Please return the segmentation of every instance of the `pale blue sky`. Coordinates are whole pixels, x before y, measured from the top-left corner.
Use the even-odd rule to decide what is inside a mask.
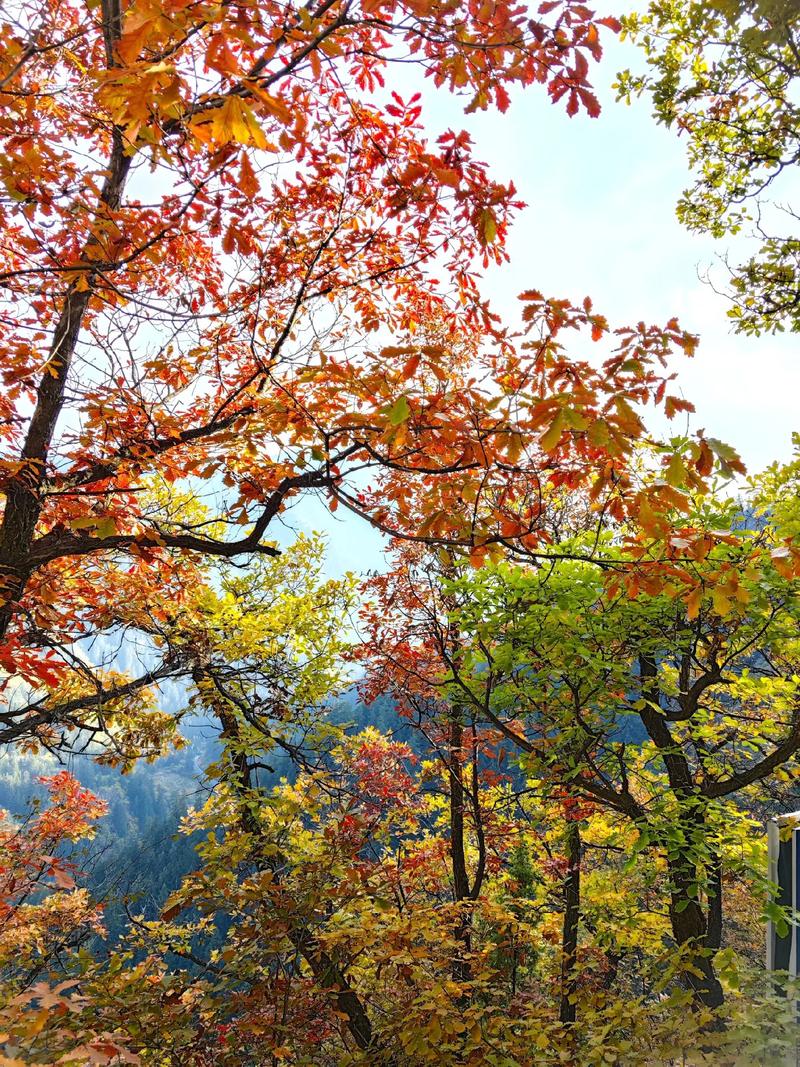
[[[486,286],[498,305],[512,313],[515,294],[528,286],[576,300],[590,294],[597,308],[619,324],[644,319],[661,323],[676,314],[684,326],[702,337],[696,359],[677,364],[684,393],[697,407],[696,425],[737,446],[753,471],[790,454],[792,430],[800,427],[797,415],[800,367],[797,336],[741,338],[730,331],[726,300],[698,277],[730,246],[733,259],[744,257],[745,244],[738,237],[727,243],[686,232],[674,217],[677,198],[689,181],[684,145],[674,132],[654,124],[646,98],[627,105],[615,102],[611,85],[618,69],[641,62],[631,43],[611,41],[602,63],[593,73],[604,110],[596,121],[583,116],[570,120],[536,88],[517,95],[505,117],[494,113],[465,117],[480,155],[490,161],[499,177],[512,176],[528,206],[519,218],[508,243],[512,263],[489,274]],[[435,120],[458,121],[458,115],[436,97]],[[718,264],[716,274],[722,283],[725,270]],[[786,184],[781,195],[791,195]]]
[[[424,91],[426,125],[434,136],[447,127],[467,128],[474,138],[476,155],[488,161],[498,180],[513,179],[528,207],[518,217],[509,241],[510,263],[487,273],[485,288],[498,310],[514,319],[517,293],[530,287],[577,301],[590,294],[597,309],[617,325],[639,321],[664,322],[675,314],[684,327],[701,335],[701,344],[695,359],[676,362],[681,392],[698,408],[692,424],[736,446],[752,472],[791,454],[791,432],[800,425],[797,415],[800,374],[797,336],[749,338],[733,335],[726,314],[727,302],[699,278],[730,246],[733,259],[744,258],[744,244],[738,237],[727,243],[688,233],[676,221],[675,206],[679,193],[689,182],[684,146],[674,133],[654,124],[646,98],[629,107],[615,102],[611,86],[619,69],[642,63],[631,43],[614,41],[608,34],[605,58],[591,73],[604,109],[599,119],[567,118],[562,105],[552,105],[540,86],[514,94],[510,111],[463,115],[463,103],[431,88]],[[380,539],[362,523],[327,516],[323,507],[308,501],[295,513],[302,525],[331,532],[331,570],[377,566]],[[395,87],[405,97],[421,86],[410,81]]]

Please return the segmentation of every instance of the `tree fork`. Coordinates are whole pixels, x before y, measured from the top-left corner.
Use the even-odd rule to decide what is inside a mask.
[[[669,915],[674,937],[680,947],[697,949],[690,962],[701,974],[686,971],[686,981],[696,998],[707,1007],[720,1007],[724,1000],[724,994],[708,953],[711,948],[719,947],[711,943],[716,938],[716,926],[721,926],[721,912],[710,931],[701,905],[693,895],[697,881],[696,861],[689,855],[679,854],[666,857],[671,883]],[[685,756],[677,747],[661,710],[661,695],[658,685],[656,660],[651,654],[641,654],[639,660],[643,696],[647,703],[639,713],[648,734],[661,753],[672,790],[684,809],[686,838],[690,843],[703,824],[703,814],[696,808],[702,799],[693,784],[691,769]]]

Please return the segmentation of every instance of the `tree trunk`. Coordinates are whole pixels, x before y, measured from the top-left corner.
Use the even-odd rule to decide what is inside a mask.
[[[453,960],[452,971],[453,980],[460,983],[469,981],[472,972],[466,957],[471,948],[470,885],[466,862],[464,811],[465,793],[463,778],[463,745],[464,735],[462,709],[456,705],[450,709],[448,735],[449,761],[449,801],[450,835],[449,848],[455,901],[461,908],[455,934],[461,946]]]
[[[575,821],[568,821],[566,829],[566,845],[567,871],[563,886],[564,902],[564,912],[562,937],[560,1019],[562,1023],[573,1024],[576,1019],[576,1005],[573,1000],[576,989],[576,962],[578,942],[580,913],[581,839],[579,823]]]
[[[668,859],[668,867],[672,884],[670,904],[670,917],[673,934],[678,945],[683,948],[688,946],[698,951],[692,952],[690,962],[700,973],[686,972],[686,980],[696,998],[707,1007],[714,1008],[721,1006],[724,1001],[724,994],[707,951],[719,947],[712,943],[716,934],[707,922],[700,903],[690,893],[690,887],[697,882],[695,873],[682,858]]]
[[[88,305],[98,286],[98,273],[88,270],[66,289],[60,315],[55,327],[46,365],[37,390],[36,403],[19,458],[22,464],[19,472],[9,479],[0,531],[0,639],[6,634],[17,604],[23,595],[34,568],[30,558],[30,550],[43,505],[42,488],[46,477],[48,456],[59,417],[63,407],[67,380]],[[98,218],[119,208],[133,157],[125,153],[125,143],[119,130],[113,129],[112,148],[104,183],[100,193],[96,213]],[[91,253],[98,243],[96,237],[90,235],[83,250],[82,261],[91,262]],[[109,32],[118,33],[118,26],[115,21]]]
[[[345,1015],[345,1025],[360,1050],[372,1050],[377,1055],[379,1050],[374,1043],[372,1027],[364,1005],[337,964],[324,950],[319,942],[307,928],[299,924],[289,926],[286,933],[293,946],[307,964],[319,986],[332,994],[338,1011]],[[242,828],[258,842],[263,837],[260,825],[251,805],[254,793],[251,770],[246,756],[235,748],[240,735],[239,724],[234,713],[220,706],[215,710],[222,727],[221,736],[234,743],[229,756],[232,780],[241,797],[240,816]],[[278,882],[282,871],[288,864],[288,858],[280,852],[266,856],[264,861]],[[392,1062],[390,1057],[387,1061],[377,1059],[373,1062]]]
[[[696,999],[708,1007],[718,1007],[723,1003],[724,995],[707,950],[717,947],[713,942],[721,925],[721,912],[715,913],[709,929],[702,907],[691,891],[697,887],[697,860],[678,852],[666,858],[671,884],[670,917],[673,934],[679,946],[695,949],[690,962],[700,973],[686,972],[686,980]],[[702,806],[703,800],[695,784],[688,760],[673,737],[661,708],[661,695],[657,682],[657,665],[653,655],[643,654],[639,658],[642,694],[646,702],[639,714],[648,734],[659,750],[665,765],[671,789],[682,813],[687,853],[691,851],[691,843],[707,833]],[[721,908],[721,893],[716,906]]]
[[[721,863],[719,855],[715,853],[709,865],[708,884],[708,909],[706,943],[708,948],[717,950],[721,947],[723,918],[722,873]]]

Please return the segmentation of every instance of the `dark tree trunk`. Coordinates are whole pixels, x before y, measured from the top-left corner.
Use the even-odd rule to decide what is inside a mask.
[[[707,1007],[719,1007],[724,1001],[723,991],[708,952],[719,945],[714,943],[721,928],[721,892],[712,903],[708,921],[696,896],[698,860],[691,855],[692,843],[703,838],[704,825],[703,800],[695,784],[688,760],[673,738],[667,719],[661,710],[661,696],[657,682],[657,663],[652,655],[641,655],[639,661],[642,690],[646,703],[639,713],[648,734],[659,750],[665,765],[671,789],[678,803],[686,847],[666,857],[671,884],[670,917],[673,934],[678,945],[692,951],[691,964],[699,973],[686,972],[686,981],[696,998]]]
[[[570,1024],[576,1021],[576,1005],[573,1000],[576,989],[576,961],[578,944],[580,911],[581,840],[579,823],[570,820],[567,824],[566,842],[567,871],[563,886],[564,906],[561,971],[560,1022]]]
[[[670,904],[670,917],[673,934],[678,945],[682,947],[689,946],[697,951],[692,953],[691,964],[700,974],[687,971],[686,980],[696,998],[706,1006],[712,1008],[720,1007],[724,1001],[724,994],[707,951],[719,947],[711,942],[714,935],[699,903],[689,892],[696,881],[695,873],[682,858],[668,859],[668,867],[672,884]]]
[[[450,835],[449,848],[455,900],[461,909],[455,934],[461,946],[453,961],[452,972],[453,980],[461,983],[470,980],[471,971],[467,957],[471,947],[470,884],[466,863],[465,830],[464,810],[466,797],[463,778],[463,746],[464,742],[463,709],[456,705],[450,709],[448,742],[449,754],[449,801]]]
[[[360,1050],[372,1050],[376,1057],[375,1063],[392,1063],[391,1057],[378,1059],[379,1050],[374,1041],[371,1023],[361,999],[351,987],[345,974],[331,956],[327,954],[313,934],[302,924],[288,926],[287,936],[295,949],[305,961],[312,973],[317,984],[332,995],[338,1011],[345,1016],[345,1025]],[[240,734],[238,721],[234,713],[225,707],[217,707],[216,712],[222,727],[221,735],[232,744],[228,756],[233,784],[238,789],[241,799],[239,816],[243,829],[254,837],[256,850],[263,833],[252,806],[256,795],[247,757],[236,747]],[[280,852],[268,854],[264,861],[278,882],[283,871],[288,865],[288,858]]]
[[[47,462],[57,423],[63,407],[67,380],[88,305],[98,286],[98,275],[88,270],[66,289],[60,315],[55,327],[46,365],[37,390],[36,402],[19,458],[22,464],[19,472],[9,479],[0,531],[0,639],[5,635],[34,568],[30,555],[31,546],[42,509],[42,489],[47,473]],[[97,208],[98,217],[119,208],[133,157],[125,153],[125,143],[119,129],[113,131],[112,151]],[[92,249],[98,245],[95,237],[89,237],[81,258],[90,263]],[[117,21],[109,31],[117,32]]]
[[[722,870],[719,854],[714,854],[709,865],[708,880],[708,909],[706,943],[708,948],[717,950],[721,947],[723,915]]]

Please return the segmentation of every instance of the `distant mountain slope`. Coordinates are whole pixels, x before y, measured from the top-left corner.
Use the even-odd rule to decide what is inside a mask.
[[[190,745],[150,764],[140,763],[128,774],[94,763],[89,756],[74,757],[65,765],[81,782],[110,805],[108,815],[100,823],[88,855],[88,880],[93,893],[105,903],[105,916],[110,942],[123,930],[126,919],[121,900],[131,900],[135,911],[154,918],[167,896],[178,886],[183,876],[196,867],[193,839],[178,834],[180,819],[188,807],[205,799],[204,771],[219,755],[218,735],[212,722],[194,716],[185,718],[180,728]],[[18,816],[28,810],[31,799],[44,793],[37,779],[60,769],[55,759],[46,755],[33,756],[9,748],[0,754],[0,808]],[[358,732],[369,724],[406,738],[413,730],[396,715],[393,700],[381,698],[368,707],[360,703],[354,689],[344,694],[330,710],[331,720]],[[268,786],[284,777],[292,779],[295,770],[286,755],[277,751],[270,759],[275,772],[262,780]],[[179,694],[174,701],[176,710],[180,705]]]

